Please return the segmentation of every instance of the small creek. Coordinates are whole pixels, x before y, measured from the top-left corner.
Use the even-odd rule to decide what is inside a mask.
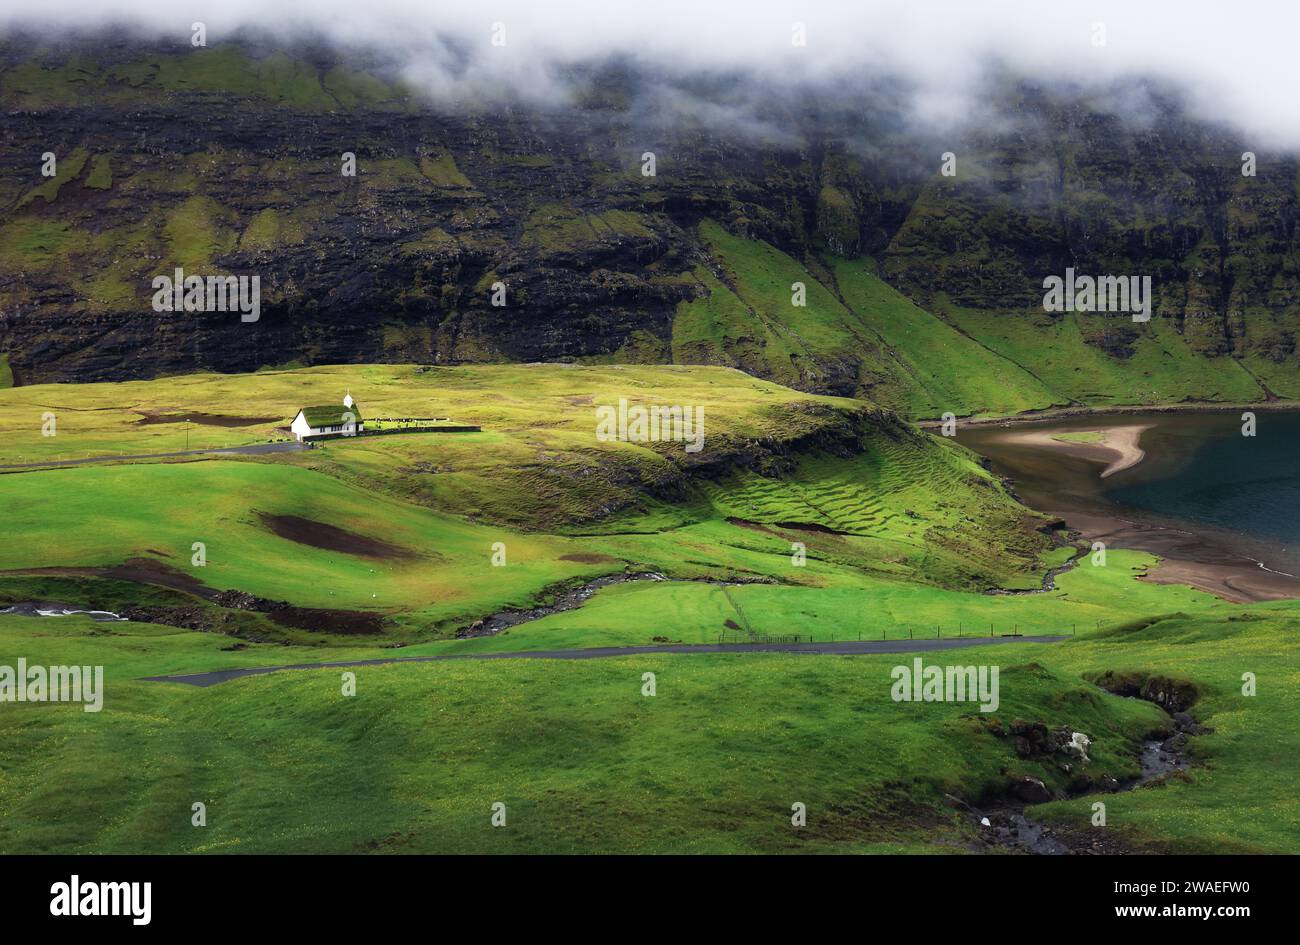
[[[110,611],[78,609],[62,603],[44,602],[29,602],[16,603],[8,608],[0,610],[0,614],[31,617],[61,617],[81,614],[89,616],[96,622],[113,622],[124,621],[128,619]]]
[[[1032,819],[1024,814],[1025,804],[1013,801],[985,808],[969,807],[970,812],[983,829],[984,838],[994,847],[999,847],[1009,852],[1043,855],[1104,854],[1129,852],[1119,842],[1101,832],[1088,833],[1077,829],[1053,826]],[[1113,784],[1111,788],[1087,792],[1076,797],[1103,797],[1110,794],[1134,790],[1174,772],[1186,769],[1189,765],[1181,750],[1170,743],[1180,736],[1176,734],[1164,739],[1148,739],[1144,741],[1140,756],[1141,773],[1137,777]]]

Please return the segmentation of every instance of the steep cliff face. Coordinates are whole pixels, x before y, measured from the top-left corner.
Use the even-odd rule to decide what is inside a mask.
[[[575,103],[543,111],[470,103],[435,106],[330,52],[285,53],[246,45],[164,51],[129,44],[47,49],[16,41],[0,47],[0,101],[7,131],[0,147],[0,347],[17,383],[130,378],[193,370],[237,371],[290,363],[592,359],[722,362],[810,390],[903,399],[915,374],[865,312],[835,310],[845,299],[836,260],[852,259],[966,334],[963,312],[993,313],[1053,330],[1064,317],[1042,312],[1043,278],[1071,266],[1081,273],[1151,275],[1159,326],[1206,363],[1234,359],[1286,395],[1297,357],[1296,161],[1260,152],[1256,177],[1241,176],[1243,142],[1191,121],[1166,101],[1140,127],[1076,101],[1009,86],[998,127],[949,144],[910,130],[874,92],[859,101],[776,101],[758,130],[629,105],[627,76],[617,70],[574,79]],[[150,306],[154,276],[187,273],[259,276],[261,317],[250,325],[234,313],[158,313]],[[1117,364],[1132,358],[1155,330],[1119,316],[1076,319],[1081,342]],[[822,322],[857,318],[826,333],[804,313],[755,301],[790,294],[792,282],[817,283],[807,307]],[[714,228],[773,253],[742,274],[722,255]],[[956,154],[956,176],[939,173],[945,150]],[[45,152],[57,156],[57,176],[40,175]],[[998,353],[1037,376],[1011,346]],[[356,176],[342,174],[345,152],[356,155]],[[655,176],[643,174],[645,152],[655,154]],[[1057,388],[1059,403],[1080,394]]]
[[[885,274],[921,298],[942,291],[959,304],[982,309],[1032,308],[1042,300],[1041,277],[1071,266],[1081,273],[1151,275],[1156,291],[1155,314],[1175,320],[1206,354],[1230,353],[1248,315],[1294,315],[1294,267],[1297,164],[1293,156],[1258,153],[1253,176],[1243,176],[1243,156],[1250,146],[1225,133],[1190,122],[1170,103],[1148,126],[1133,127],[1114,115],[1098,114],[1078,104],[1053,102],[1038,96],[1021,105],[1016,134],[975,141],[958,159],[959,176],[930,183],[884,254]]]

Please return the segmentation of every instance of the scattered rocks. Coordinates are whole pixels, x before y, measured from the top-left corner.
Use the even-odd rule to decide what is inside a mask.
[[[1017,756],[1027,759],[1042,759],[1057,753],[1063,753],[1083,763],[1089,762],[1087,750],[1092,740],[1084,733],[1075,731],[1066,725],[1052,730],[1042,721],[1028,722],[1017,719],[1012,722],[1009,730]],[[988,731],[1000,736],[1004,733],[1000,723],[988,724]]]
[[[1184,750],[1189,740],[1189,734],[1186,732],[1178,732],[1173,736],[1161,743],[1161,750],[1167,752],[1179,752]]]
[[[1213,733],[1213,728],[1198,724],[1186,711],[1175,712],[1172,716],[1177,732],[1190,736]]]
[[[1187,768],[1187,762],[1182,756],[1179,749],[1165,747],[1169,742],[1156,739],[1145,741],[1141,757],[1142,775],[1128,786],[1135,787],[1154,782],[1159,783],[1168,775]]]
[[[1169,777],[1183,777],[1188,764],[1182,753],[1193,736],[1214,731],[1209,727],[1198,724],[1186,710],[1198,697],[1198,687],[1190,681],[1142,673],[1107,673],[1089,675],[1090,681],[1114,693],[1167,706],[1175,733],[1146,738],[1140,755],[1141,775],[1122,783],[1107,772],[1094,775],[1081,769],[1087,762],[1092,738],[1067,726],[1051,730],[1044,722],[1016,720],[1007,728],[995,717],[983,721],[984,729],[997,737],[1012,737],[1018,756],[1044,763],[1056,752],[1080,763],[1078,771],[1071,762],[1057,761],[1057,768],[1071,776],[1065,791],[1072,796],[1161,786]],[[1111,831],[1044,825],[1025,816],[1022,806],[1050,801],[1055,797],[1044,781],[1026,774],[1011,779],[1005,793],[1007,801],[986,812],[971,808],[972,821],[978,825],[980,836],[972,845],[976,850],[1042,854],[1110,855],[1134,852],[1119,835]],[[946,805],[962,810],[959,799],[944,795]]]
[[[264,605],[271,603],[246,592],[235,590],[226,590],[215,593],[210,599],[219,606],[232,609],[257,611],[265,609]]]

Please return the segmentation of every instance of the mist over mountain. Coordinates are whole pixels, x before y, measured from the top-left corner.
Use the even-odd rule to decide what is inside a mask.
[[[1300,126],[1288,94],[1300,78],[1288,41],[1300,15],[1290,5],[1274,4],[1265,15],[1233,15],[1209,0],[1043,4],[1027,0],[991,0],[974,5],[956,0],[922,0],[906,4],[757,0],[742,9],[674,0],[646,4],[584,0],[555,5],[503,0],[488,8],[413,0],[383,0],[362,4],[336,0],[267,4],[251,0],[107,0],[90,8],[73,0],[54,0],[36,8],[0,10],[0,30],[98,40],[112,32],[163,43],[187,44],[192,23],[203,23],[213,44],[256,33],[282,45],[309,40],[353,53],[382,51],[382,57],[423,94],[440,99],[489,98],[567,104],[567,72],[582,64],[630,56],[644,68],[684,75],[739,74],[783,88],[890,78],[908,89],[904,104],[911,117],[940,125],[959,125],[978,116],[984,79],[1001,71],[1039,83],[1078,83],[1099,92],[1118,80],[1153,80],[1186,94],[1198,118],[1230,121],[1262,148],[1300,144]]]

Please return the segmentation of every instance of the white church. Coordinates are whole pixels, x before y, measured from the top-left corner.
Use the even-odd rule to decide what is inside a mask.
[[[290,425],[290,430],[300,442],[316,437],[329,436],[354,436],[364,431],[364,424],[359,410],[349,392],[342,401],[342,406],[314,406],[301,408]]]

